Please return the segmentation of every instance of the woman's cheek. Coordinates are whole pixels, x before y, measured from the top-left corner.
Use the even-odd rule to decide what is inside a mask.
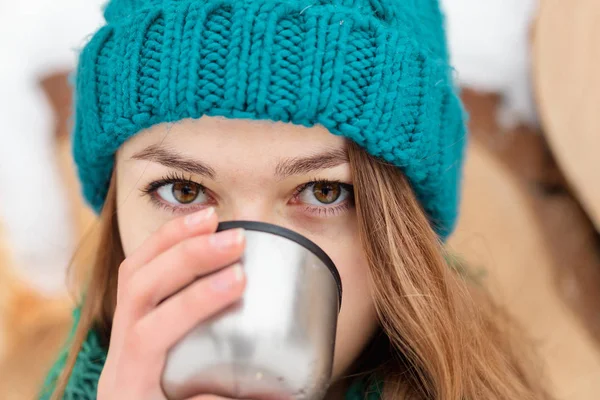
[[[150,202],[139,196],[135,196],[135,198],[124,199],[119,203],[118,212],[118,220],[119,232],[125,256],[132,254],[142,243],[162,226],[169,219],[161,218],[160,213]]]
[[[328,243],[324,249],[336,264],[342,280],[343,290],[342,308],[338,320],[334,366],[334,378],[338,378],[348,372],[348,369],[361,353],[378,329],[378,321],[369,285],[369,277],[367,261],[358,237],[351,234],[339,236],[335,243]]]

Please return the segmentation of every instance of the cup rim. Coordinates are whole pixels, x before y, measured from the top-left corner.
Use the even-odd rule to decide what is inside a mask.
[[[338,291],[340,310],[342,299],[342,282],[337,268],[329,256],[315,243],[298,233],[280,226],[268,223],[256,221],[234,220],[236,221],[228,221],[220,222],[217,228],[217,232],[223,231],[229,229],[242,228],[246,230],[268,233],[283,237],[293,241],[307,249],[316,256],[323,262],[330,272],[335,281]]]

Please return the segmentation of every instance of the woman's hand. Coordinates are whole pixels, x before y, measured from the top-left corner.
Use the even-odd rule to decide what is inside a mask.
[[[199,323],[240,299],[245,285],[245,278],[239,265],[232,266],[206,277],[196,280],[200,276],[216,271],[240,259],[245,245],[243,230],[231,230],[215,233],[218,222],[214,209],[206,209],[199,212],[168,222],[153,235],[121,264],[119,272],[117,302],[107,359],[98,384],[98,400],[165,400],[160,381],[168,349]],[[223,398],[204,395],[193,400],[215,400]]]

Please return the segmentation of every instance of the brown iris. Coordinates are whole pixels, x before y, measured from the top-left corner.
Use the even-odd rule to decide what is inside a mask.
[[[313,187],[313,193],[316,199],[320,202],[324,204],[332,204],[340,197],[342,189],[340,183],[315,183]]]
[[[200,187],[196,184],[188,182],[179,182],[173,184],[172,193],[174,197],[179,203],[184,204],[188,204],[194,201],[198,196],[200,192]]]

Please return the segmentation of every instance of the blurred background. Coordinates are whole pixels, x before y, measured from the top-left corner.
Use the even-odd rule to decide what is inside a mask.
[[[465,170],[461,216],[457,230],[447,246],[522,324],[537,346],[557,399],[597,399],[600,392],[600,179],[600,73],[600,0],[441,0],[445,12],[452,60],[470,119],[470,140]],[[69,80],[79,49],[102,23],[101,0],[32,0],[17,2],[0,1],[2,63],[0,67],[0,230],[0,400],[33,400],[70,328],[72,301],[65,272],[77,248],[74,279],[86,268],[85,249],[77,245],[84,236],[93,241],[95,231],[94,216],[81,201],[70,153],[71,94]]]

